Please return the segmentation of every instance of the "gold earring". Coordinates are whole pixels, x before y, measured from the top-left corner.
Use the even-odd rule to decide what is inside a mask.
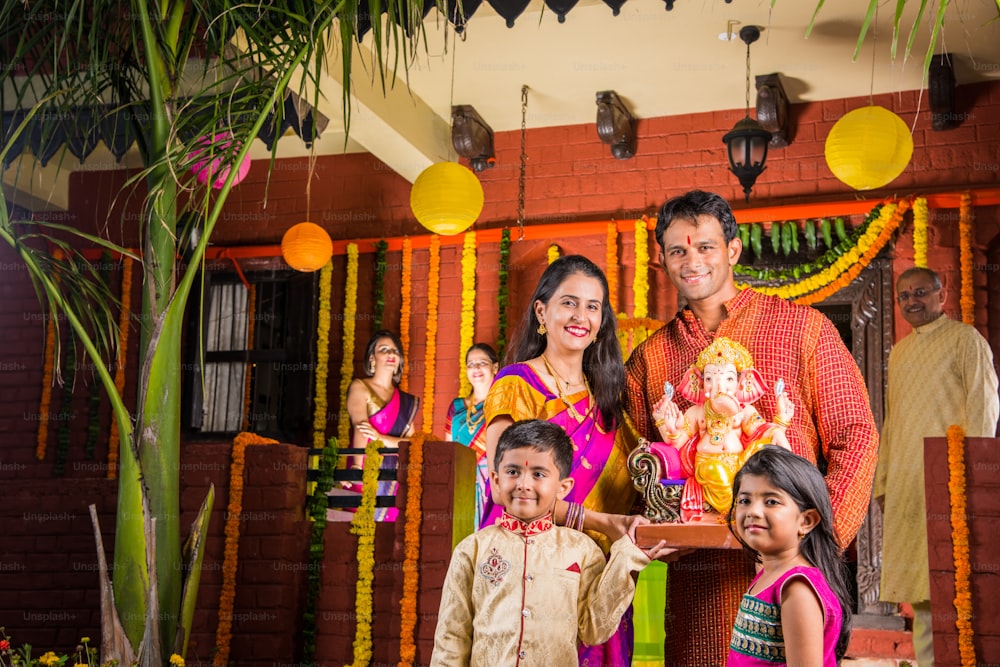
[[[538,334],[543,336],[547,334],[547,329],[544,323],[539,323],[539,324],[536,330]]]

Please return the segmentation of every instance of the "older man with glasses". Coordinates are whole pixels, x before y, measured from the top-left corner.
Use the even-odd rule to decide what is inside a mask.
[[[918,664],[922,667],[934,665],[931,623],[923,448],[926,437],[944,437],[950,424],[959,424],[969,437],[994,437],[1000,408],[997,377],[989,344],[974,327],[953,320],[943,313],[947,294],[937,273],[927,268],[910,268],[897,279],[897,301],[901,314],[914,329],[894,346],[889,359],[886,410],[874,490],[875,497],[884,510],[883,553],[880,598],[887,602],[909,602],[914,609],[913,640]]]

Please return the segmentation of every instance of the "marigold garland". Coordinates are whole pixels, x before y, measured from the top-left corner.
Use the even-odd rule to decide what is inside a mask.
[[[428,294],[428,305],[426,331],[425,364],[423,411],[423,423],[426,429],[430,430],[433,420],[436,351],[438,322],[440,268],[440,238],[437,234],[431,236],[429,251]]]
[[[963,429],[955,424],[947,429],[949,481],[950,516],[952,529],[953,558],[955,566],[955,596],[953,603],[956,610],[956,621],[961,667],[973,667],[977,664],[974,642],[972,599],[970,587],[971,583],[971,573],[969,539],[969,530],[967,520],[966,472],[965,467],[965,435]]]
[[[928,232],[928,205],[925,197],[917,197],[913,203],[913,214],[914,224],[913,233],[914,263],[916,267],[927,268]]]
[[[123,255],[120,301],[121,302],[118,326],[119,337],[117,352],[114,384],[119,397],[123,394],[126,379],[125,372],[125,361],[127,357],[129,330],[131,312],[130,307],[132,291],[133,259]],[[120,436],[117,420],[113,418],[111,422],[108,446],[108,463],[106,477],[111,480],[117,478],[117,471],[119,454]]]
[[[623,314],[619,314],[617,320],[617,335],[624,357],[627,358],[634,348],[648,337],[650,333],[662,328],[666,323],[650,318],[628,318]]]
[[[417,433],[410,440],[407,473],[407,497],[405,513],[403,579],[403,594],[400,604],[401,617],[400,656],[399,667],[411,667],[415,659],[416,649],[414,639],[414,634],[417,617],[417,600],[419,589],[420,530],[422,523],[421,503],[422,498],[423,446],[429,434]]]
[[[648,294],[649,290],[648,267],[650,261],[648,244],[649,236],[645,220],[641,219],[635,221],[635,236],[634,251],[635,271],[633,281],[634,304],[633,309],[633,317],[637,319],[643,319],[648,317]]]
[[[749,266],[738,264],[734,266],[734,273],[738,276],[749,276],[772,286],[777,286],[799,280],[819,273],[827,269],[842,256],[857,246],[858,241],[869,228],[871,224],[877,220],[882,212],[883,204],[876,204],[865,216],[862,222],[849,231],[844,228],[845,236],[835,244],[827,245],[825,238],[823,244],[828,246],[824,253],[812,261],[786,268],[775,269]],[[781,239],[781,229],[787,225],[798,227],[796,222],[782,224],[780,220],[771,223],[773,232]],[[745,225],[740,228],[751,227],[754,225]],[[843,220],[838,218],[843,225]],[[830,224],[827,219],[826,224]]]
[[[328,416],[329,337],[331,318],[331,298],[333,271],[332,261],[328,261],[321,269],[319,279],[318,316],[316,334],[316,364],[314,370],[314,388],[313,449],[320,449],[323,445],[326,431]],[[308,481],[307,486],[307,495],[312,495],[316,487],[315,481]],[[316,468],[319,462],[316,456],[310,456],[309,468]]]
[[[972,217],[971,197],[969,193],[963,193],[960,200],[960,213],[959,226],[960,246],[961,292],[960,302],[962,321],[967,324],[974,325],[975,319],[975,303],[973,283]]]
[[[820,302],[840,290],[848,286],[875,258],[886,244],[890,241],[892,236],[898,228],[906,211],[910,206],[908,200],[903,200],[895,207],[887,205],[880,216],[880,221],[886,218],[886,209],[896,208],[888,213],[888,218],[873,241],[866,237],[874,231],[870,227],[859,241],[858,250],[864,249],[860,257],[835,279],[831,281],[824,287],[810,294],[794,299],[795,303],[803,305],[809,305]],[[836,270],[844,267],[839,260],[831,268]],[[853,251],[850,256],[855,257]]]
[[[471,385],[467,376],[465,358],[466,351],[473,345],[475,333],[476,269],[476,235],[474,231],[465,233],[461,263],[462,289],[460,339],[460,395],[465,396],[471,393]]]
[[[825,269],[798,282],[777,286],[760,286],[753,288],[757,291],[787,299],[793,299],[797,303],[805,305],[819,302],[848,285],[865,269],[891,238],[901,222],[904,214],[911,204],[905,199],[898,202],[881,205],[878,216],[858,239],[856,244]],[[738,283],[738,287],[745,289],[751,285]]]
[[[331,296],[333,268],[331,260],[320,271],[320,286],[318,308],[318,317],[316,334],[317,344],[317,352],[316,365],[314,371],[314,384],[315,390],[313,432],[313,448],[320,449],[323,445],[327,420],[328,392],[329,335],[331,316]]]
[[[510,229],[504,228],[501,233],[501,238],[499,246],[498,297],[498,329],[497,350],[499,359],[503,360],[507,342],[508,309],[509,301],[508,271],[510,252]]]
[[[234,606],[243,493],[244,482],[245,448],[252,445],[277,444],[276,440],[265,438],[252,433],[243,432],[234,437],[229,485],[229,502],[227,507],[225,527],[225,546],[223,568],[223,580],[219,600],[218,624],[216,634],[216,652],[213,658],[213,666],[223,667],[229,663],[230,643],[232,638],[231,629]]]
[[[342,361],[340,372],[340,409],[338,423],[338,442],[348,442],[350,435],[350,419],[347,409],[347,394],[348,388],[353,378],[358,279],[358,247],[356,243],[348,243],[347,248],[347,271],[345,289],[345,300],[343,316]],[[322,446],[322,437],[317,443],[314,438],[314,446],[318,448]]]
[[[253,350],[256,315],[256,284],[250,284],[248,288],[247,319],[247,327],[246,350]],[[245,365],[243,419],[243,430],[250,430],[250,422],[249,417],[252,405],[252,385],[254,362],[247,362]]]
[[[47,320],[42,383],[42,392],[39,407],[39,421],[36,445],[36,456],[37,460],[43,460],[46,454],[48,435],[48,426],[54,370],[56,341],[55,334],[55,318],[50,314]]]
[[[557,244],[552,244],[548,246],[547,253],[547,263],[551,264],[560,257],[560,250]]]
[[[608,283],[609,293],[609,301],[612,311],[617,313],[618,301],[618,275],[619,269],[617,251],[617,225],[613,222],[606,225],[606,275]]]
[[[374,577],[374,552],[375,522],[374,518],[378,478],[383,456],[378,451],[383,445],[382,440],[374,440],[367,443],[364,461],[362,498],[358,509],[351,521],[351,533],[358,536],[357,556],[358,570],[355,606],[356,630],[353,645],[353,661],[351,667],[368,667],[372,657],[372,626],[373,612],[372,589]]]
[[[401,293],[400,337],[404,354],[408,354],[410,347],[410,329],[412,294],[412,243],[409,237],[405,237],[402,242],[401,277]],[[403,370],[399,388],[405,392],[408,388],[408,365]]]

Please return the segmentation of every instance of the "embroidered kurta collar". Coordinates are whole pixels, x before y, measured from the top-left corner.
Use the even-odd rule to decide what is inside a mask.
[[[733,298],[724,303],[724,307],[726,311],[726,318],[732,317],[737,312],[748,304],[754,293],[752,289],[744,289],[739,291]],[[697,321],[697,318],[690,306],[685,306],[681,311],[681,315],[688,323]]]
[[[938,318],[928,323],[915,328],[914,331],[918,334],[929,334],[941,327],[949,318],[943,312]]]
[[[527,537],[539,534],[549,530],[553,527],[551,512],[540,518],[530,522],[526,522],[510,515],[504,511],[501,516],[500,523],[501,527],[511,532],[522,536]]]

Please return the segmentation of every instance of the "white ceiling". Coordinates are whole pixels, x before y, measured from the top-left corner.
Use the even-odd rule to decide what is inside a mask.
[[[354,150],[370,150],[411,182],[429,163],[456,158],[450,144],[450,109],[453,104],[470,104],[497,133],[521,127],[521,87],[528,85],[527,128],[595,123],[597,91],[616,90],[638,119],[744,107],[745,98],[746,46],[736,35],[744,24],[762,27],[761,39],[751,46],[751,74],[780,73],[791,103],[920,89],[931,24],[925,17],[908,59],[904,57],[905,44],[919,1],[907,2],[895,60],[890,55],[894,2],[883,0],[857,60],[852,59],[869,0],[838,0],[822,5],[809,38],[805,34],[818,0],[774,0],[735,0],[731,3],[681,0],[668,12],[662,0],[628,0],[617,17],[601,0],[580,0],[563,22],[539,0],[534,0],[511,29],[485,0],[469,20],[464,36],[458,36],[434,9],[425,20],[427,48],[409,68],[408,84],[401,78],[383,103],[380,88],[370,93],[371,74],[356,66],[352,85],[359,103],[350,130]],[[995,0],[951,0],[936,52],[952,52],[957,83],[961,84],[1000,78],[1000,22]],[[330,105],[322,110],[339,119],[340,84],[336,80],[322,88]],[[344,142],[332,123],[325,138],[340,149]],[[367,107],[365,98],[379,101]],[[730,32],[734,40],[720,39]]]
[[[730,4],[716,1],[678,0],[672,11],[665,11],[663,0],[628,0],[617,17],[601,0],[581,0],[560,25],[554,12],[535,0],[510,29],[485,1],[469,20],[464,41],[448,29],[447,42],[443,23],[433,11],[426,20],[430,55],[409,72],[412,91],[446,119],[451,103],[472,104],[497,132],[520,128],[520,88],[529,85],[528,127],[537,127],[595,122],[595,92],[613,88],[628,101],[637,117],[653,117],[744,107],[746,45],[738,39],[723,42],[719,36],[748,24],[762,27],[761,39],[751,46],[752,74],[780,72],[792,103],[921,88],[922,63],[930,38],[928,21],[917,36],[910,60],[902,59],[905,33],[895,62],[890,57],[894,2],[883,1],[878,10],[877,36],[872,31],[856,62],[851,60],[869,0],[837,0],[823,4],[809,39],[804,35],[818,0],[776,0],[772,9],[770,0],[735,0]],[[1000,77],[1000,22],[994,0],[952,0],[938,51],[949,50],[956,55],[956,73],[960,84]],[[919,2],[910,0],[902,23],[908,31]],[[877,38],[875,73],[872,77],[872,39]]]

